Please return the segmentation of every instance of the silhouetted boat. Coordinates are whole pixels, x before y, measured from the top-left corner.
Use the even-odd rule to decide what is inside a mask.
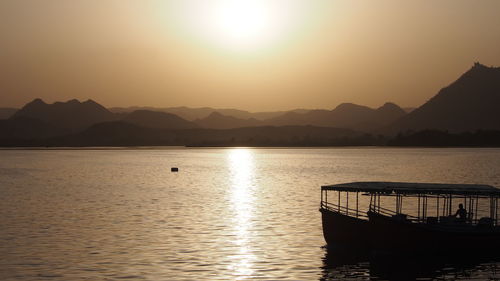
[[[325,281],[330,280],[418,280],[451,280],[450,277],[462,280],[496,280],[499,276],[499,265],[500,257],[495,253],[484,256],[469,255],[403,254],[397,253],[393,255],[375,255],[354,249],[346,249],[330,248],[326,247],[323,259],[322,271],[323,275],[320,279]]]
[[[378,252],[406,252],[410,253],[423,252],[478,252],[483,253],[488,250],[500,250],[500,227],[498,223],[498,200],[500,196],[500,189],[486,185],[379,182],[354,182],[321,187],[321,208],[324,237],[329,247],[346,248],[362,248]],[[461,218],[455,218],[453,204],[466,206]],[[403,211],[403,202],[414,207]],[[364,200],[360,200],[360,196],[366,196]]]

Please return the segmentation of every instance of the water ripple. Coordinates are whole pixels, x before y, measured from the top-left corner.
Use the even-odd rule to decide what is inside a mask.
[[[3,196],[0,208],[0,280],[245,280],[378,280],[391,279],[384,267],[373,260],[342,256],[325,250],[318,209],[319,185],[351,181],[376,180],[485,183],[499,185],[500,149],[366,149],[161,149],[139,150],[30,150],[0,151],[0,192]],[[499,279],[499,262],[482,261],[465,265],[445,263],[417,278],[460,279]],[[172,166],[180,167],[179,173],[169,173]]]

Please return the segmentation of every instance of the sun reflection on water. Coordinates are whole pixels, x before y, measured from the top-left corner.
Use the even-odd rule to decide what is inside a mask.
[[[231,192],[231,200],[233,212],[232,221],[233,219],[234,235],[233,245],[239,248],[231,258],[231,264],[227,267],[236,275],[240,277],[248,276],[252,276],[253,272],[253,263],[256,258],[252,253],[251,248],[251,228],[254,214],[253,209],[254,199],[253,190],[255,187],[255,176],[254,157],[251,149],[237,148],[229,151],[228,156],[228,163],[230,172]]]

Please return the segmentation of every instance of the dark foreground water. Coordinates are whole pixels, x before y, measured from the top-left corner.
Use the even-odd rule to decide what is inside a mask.
[[[168,149],[89,150],[0,150],[0,280],[116,280],[127,279],[168,280],[332,280],[395,279],[486,280],[500,278],[500,262],[495,258],[477,259],[473,257],[430,257],[388,260],[369,257],[353,252],[333,252],[324,248],[319,211],[320,185],[354,181],[403,181],[500,184],[500,149],[380,149],[374,148],[318,149]],[[179,167],[179,173],[170,173],[170,167]]]

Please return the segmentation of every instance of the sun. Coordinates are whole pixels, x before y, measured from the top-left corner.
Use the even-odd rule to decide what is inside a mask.
[[[241,50],[255,50],[270,46],[286,39],[296,25],[300,14],[300,5],[303,1],[285,0],[206,0],[200,1],[190,0],[184,2],[184,11],[182,19],[189,33],[194,36],[201,39],[205,42],[224,49]]]
[[[210,20],[211,25],[207,26],[219,40],[227,41],[224,43],[233,44],[250,45],[268,40],[271,32],[274,27],[273,24],[272,11],[270,11],[271,6],[265,5],[262,1],[240,0],[233,0],[221,1],[218,5],[214,6],[210,14],[212,18]]]

